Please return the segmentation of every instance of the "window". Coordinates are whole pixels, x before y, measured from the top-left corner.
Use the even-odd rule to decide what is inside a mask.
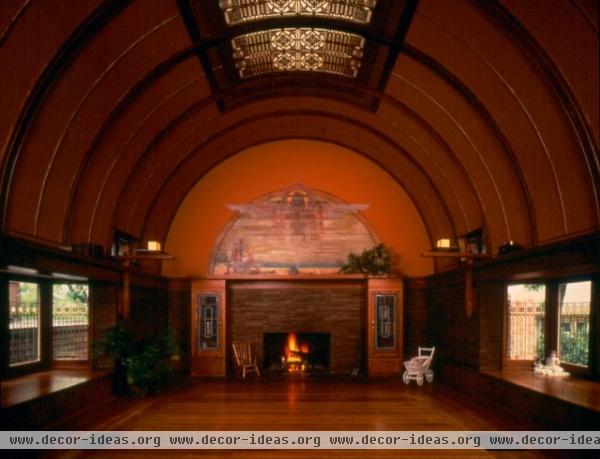
[[[361,24],[368,24],[371,19],[373,9],[376,4],[376,0],[221,0],[219,4],[223,12],[226,24],[233,25],[245,22],[250,22],[273,17],[302,16],[318,16],[354,22]]]
[[[588,366],[589,354],[589,341],[591,298],[591,281],[581,282],[562,283],[558,285],[559,303],[559,322],[560,326],[559,343],[558,351],[560,360],[567,363],[584,366]]]
[[[89,286],[82,284],[54,284],[53,289],[53,311],[52,315],[53,343],[53,360],[88,360],[89,354],[89,310],[88,306]]]
[[[40,291],[38,283],[29,282],[9,281],[9,366],[15,366],[38,362],[40,361],[41,349]]]
[[[218,295],[212,294],[198,295],[197,315],[198,319],[198,331],[199,329],[197,348],[199,350],[214,350],[218,349],[219,343],[219,329],[218,325],[219,319],[219,299]]]
[[[396,337],[396,295],[390,294],[386,295],[382,294],[378,294],[376,297],[376,319],[377,327],[375,337],[375,345],[376,349],[395,349],[396,345],[395,339]]]
[[[569,371],[598,371],[594,366],[590,367],[592,318],[592,292],[593,282],[589,280],[548,280],[544,283],[509,285],[507,289],[507,326],[506,359],[519,361],[540,359],[544,360],[555,350],[561,363],[569,366]]]
[[[299,71],[322,72],[356,79],[360,68],[366,41],[364,36],[335,28],[319,28],[311,26],[311,18],[326,18],[344,23],[348,21],[360,24],[369,24],[377,0],[222,0],[220,4],[226,24],[234,29],[234,35],[231,40],[233,56],[240,78],[245,79],[268,73]],[[248,22],[263,21],[272,18],[282,18],[293,19],[300,17],[304,18],[301,28],[291,23],[289,27],[275,29],[268,26],[246,33],[238,33],[235,29],[236,25]]]
[[[74,283],[20,275],[6,280],[8,302],[6,303],[8,310],[8,352],[7,361],[2,369],[8,376],[16,376],[57,366],[67,366],[79,365],[90,360],[89,285],[80,282]]]
[[[233,55],[241,78],[246,78],[266,73],[293,71],[315,71],[341,75],[353,78],[357,76],[366,40],[362,36],[342,31],[313,28],[285,28],[264,30],[236,36],[232,39]]]
[[[520,284],[508,286],[508,356],[509,360],[533,360],[544,357],[545,341],[545,286],[541,284]]]

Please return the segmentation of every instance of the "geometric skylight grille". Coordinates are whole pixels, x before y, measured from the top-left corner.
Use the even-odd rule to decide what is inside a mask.
[[[373,10],[378,0],[220,0],[219,4],[223,12],[227,24],[232,25],[280,16],[320,16],[362,24],[368,24],[371,20]]]
[[[359,35],[333,30],[309,28],[285,28],[260,31],[238,36],[232,39],[233,57],[241,78],[246,78],[261,74],[291,71],[313,71],[331,73],[353,78],[358,74],[364,49],[365,39]]]

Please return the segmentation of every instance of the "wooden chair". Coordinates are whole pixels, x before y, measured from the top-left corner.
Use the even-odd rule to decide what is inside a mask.
[[[245,342],[238,343],[232,343],[235,358],[238,368],[241,368],[242,372],[242,377],[245,379],[247,372],[256,372],[257,375],[260,376],[260,372],[256,360],[256,356],[253,356],[251,345],[251,343]]]

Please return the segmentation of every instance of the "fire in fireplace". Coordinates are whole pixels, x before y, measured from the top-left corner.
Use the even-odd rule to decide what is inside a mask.
[[[282,362],[282,367],[291,373],[300,372],[305,372],[308,366],[308,357],[310,350],[309,344],[305,342],[299,345],[296,333],[291,331],[288,335],[284,353],[281,358]]]
[[[264,333],[264,365],[265,369],[273,371],[280,371],[290,373],[305,373],[324,372],[328,371],[330,363],[330,333],[303,333],[289,332],[287,333]]]

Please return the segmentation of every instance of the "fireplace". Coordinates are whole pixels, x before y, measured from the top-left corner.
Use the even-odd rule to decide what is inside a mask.
[[[331,334],[318,332],[267,332],[263,334],[264,366],[265,371],[289,373],[324,373],[330,370]]]
[[[402,340],[400,332],[402,325],[402,281],[393,279],[372,279],[337,276],[330,278],[316,276],[312,278],[297,276],[271,278],[250,276],[237,279],[213,279],[193,281],[192,324],[192,374],[207,376],[236,375],[237,367],[232,350],[232,343],[250,343],[261,370],[287,372],[287,365],[282,364],[289,332],[296,331],[296,362],[313,372],[321,371],[333,375],[364,374],[367,370],[373,374],[390,374],[402,370]],[[372,335],[371,318],[379,318],[376,298],[392,294],[398,294],[396,306],[394,331],[397,337],[393,344],[377,347]],[[202,297],[216,294],[219,299],[216,319],[218,335],[215,346],[208,348],[200,346],[203,329],[199,314]]]
[[[367,285],[361,280],[339,281],[286,280],[282,281],[228,281],[227,290],[228,356],[228,374],[235,374],[236,365],[230,350],[232,342],[250,342],[261,368],[268,372],[271,368],[281,370],[281,358],[287,333],[295,331],[301,343],[307,334],[313,334],[312,350],[320,350],[315,354],[311,354],[309,364],[314,366],[315,373],[323,367],[328,374],[349,374],[361,365],[363,334],[363,322],[366,314]],[[316,337],[323,334],[330,337],[322,337],[323,342]],[[276,340],[275,344],[268,340]],[[276,336],[267,338],[271,334]]]

